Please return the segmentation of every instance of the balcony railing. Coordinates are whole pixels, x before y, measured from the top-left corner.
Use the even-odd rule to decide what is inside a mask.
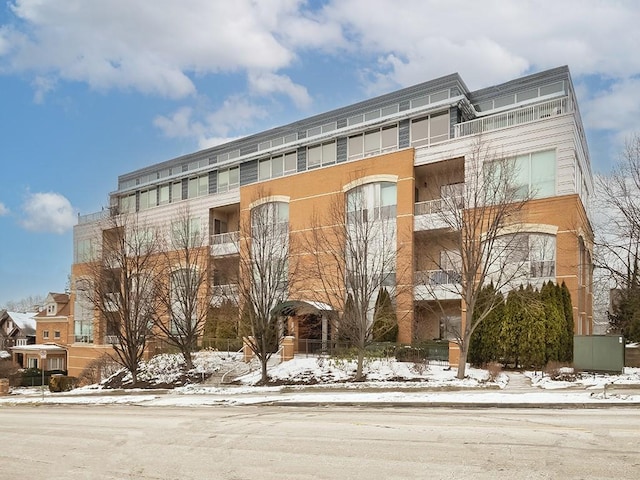
[[[75,335],[74,338],[74,342],[79,343],[88,343],[92,344],[93,342],[93,336],[91,335]]]
[[[230,243],[237,244],[239,240],[239,232],[237,231],[230,232],[211,235],[211,245],[221,245]]]
[[[462,196],[458,196],[452,197],[441,198],[415,203],[414,210],[414,214],[417,215],[433,214],[448,210],[455,206],[455,208],[462,208],[464,202]]]
[[[211,255],[218,256],[231,255],[239,253],[239,234],[238,230],[233,232],[229,232],[211,235],[210,244]]]
[[[568,113],[570,110],[568,100],[568,96],[546,102],[519,108],[500,113],[479,118],[466,122],[458,124],[454,126],[454,138],[462,137],[507,127],[524,124],[561,114]]]
[[[431,270],[427,271],[419,271],[415,273],[415,278],[416,284],[433,286],[442,285],[448,285],[459,284],[461,279],[460,273],[453,270]]]
[[[87,224],[99,221],[108,218],[109,214],[109,209],[89,214],[82,215],[78,215],[78,225]]]

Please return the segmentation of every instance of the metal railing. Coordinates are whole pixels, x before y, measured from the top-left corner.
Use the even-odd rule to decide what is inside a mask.
[[[449,197],[439,198],[427,201],[417,202],[414,205],[414,215],[421,215],[438,213],[440,212],[449,210],[453,205],[456,208],[462,208],[464,202],[462,196],[458,196],[454,197]]]
[[[77,343],[93,343],[93,336],[91,335],[74,335],[74,342]]]
[[[109,209],[104,210],[100,211],[89,214],[82,215],[78,214],[78,225],[86,224],[96,222],[105,219],[109,216]]]
[[[233,244],[237,244],[239,240],[239,231],[230,232],[211,235],[211,245],[218,245],[229,244],[229,243]]]
[[[421,271],[415,272],[415,278],[416,284],[423,285],[440,285],[459,284],[461,280],[461,277],[459,272],[452,270],[431,270],[427,271]]]
[[[567,97],[561,98],[542,103],[519,108],[500,113],[479,118],[466,122],[458,124],[454,126],[454,137],[457,138],[507,127],[529,123],[542,119],[561,114],[571,112]]]

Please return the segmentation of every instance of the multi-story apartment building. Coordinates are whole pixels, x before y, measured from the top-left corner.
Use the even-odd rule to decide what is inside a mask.
[[[462,194],[470,176],[482,174],[470,167],[478,144],[494,158],[511,159],[519,166],[514,186],[531,194],[519,217],[520,259],[529,281],[538,285],[543,279],[566,283],[572,295],[576,334],[592,334],[591,262],[592,237],[587,204],[593,189],[589,153],[568,67],[560,67],[476,91],[469,91],[459,74],[453,74],[151,166],[119,176],[117,190],[111,194],[111,209],[81,217],[74,231],[73,281],[83,277],[87,261],[101,249],[110,215],[136,214],[147,225],[166,226],[187,206],[194,230],[207,234],[213,293],[233,294],[239,268],[242,238],[251,236],[250,228],[244,226],[251,210],[270,203],[272,220],[282,226],[281,235],[292,237],[323,226],[311,222],[333,208],[336,198],[342,198],[344,218],[379,218],[390,214],[393,225],[391,236],[396,247],[395,270],[387,279],[392,288],[399,326],[398,341],[403,343],[446,338],[445,324],[459,320],[464,305],[454,287],[457,280],[445,239],[455,233],[437,221],[444,203]],[[74,290],[68,358],[70,375],[78,374],[88,360],[111,348],[105,325]],[[320,288],[311,281],[303,298],[309,300],[309,289]],[[434,286],[430,294],[425,294],[425,287]],[[354,207],[355,197],[364,203]]]

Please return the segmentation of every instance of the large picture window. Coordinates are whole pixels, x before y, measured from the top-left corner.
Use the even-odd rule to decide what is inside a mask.
[[[218,171],[217,188],[217,193],[223,193],[239,188],[239,170],[238,166],[233,168],[225,169]]]
[[[529,278],[551,278],[556,276],[556,240],[555,235],[531,233],[518,233],[501,236],[496,241],[496,246],[495,250],[504,252],[502,257],[501,266],[522,272],[522,276]]]
[[[394,125],[369,131],[362,134],[351,136],[348,140],[348,158],[352,160],[397,150],[398,146],[398,125]]]
[[[411,126],[411,145],[415,147],[428,145],[444,141],[449,139],[449,112],[446,111],[420,118],[412,121]]]
[[[350,224],[359,221],[366,221],[395,219],[396,215],[397,191],[395,183],[389,182],[380,182],[362,185],[354,188],[347,193],[347,219]]]
[[[309,147],[307,151],[307,165],[309,169],[321,166],[330,165],[336,163],[337,156],[336,143],[335,141]]]

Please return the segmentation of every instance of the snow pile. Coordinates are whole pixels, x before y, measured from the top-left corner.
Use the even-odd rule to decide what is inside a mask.
[[[464,387],[492,386],[503,387],[507,380],[506,375],[501,375],[496,382],[489,382],[489,373],[485,370],[471,368],[467,370],[467,378],[461,380],[455,379],[457,370],[447,367],[406,362],[399,362],[394,359],[377,359],[366,361],[364,366],[365,382],[354,384],[353,387],[357,388],[362,385],[368,387],[372,384],[382,383],[397,387],[397,382],[410,383],[416,386],[441,387],[447,386]],[[304,385],[329,384],[333,383],[344,384],[353,380],[356,372],[356,361],[321,357],[313,358],[298,357],[291,360],[269,368],[268,373],[271,382],[275,384]],[[258,370],[239,378],[239,382],[246,385],[254,385],[260,382],[260,371]]]
[[[234,354],[209,350],[192,353],[193,369],[187,371],[184,358],[181,354],[160,354],[153,357],[148,361],[139,362],[138,375],[138,385],[153,388],[171,388],[188,384],[202,382],[217,372],[223,372],[234,368],[242,361]],[[132,378],[130,373],[123,368],[100,384],[106,388],[131,387]]]
[[[574,373],[573,368],[563,367],[559,381],[541,372],[525,372],[525,375],[531,379],[532,385],[538,387],[549,390],[555,389],[578,388],[603,388],[606,386],[614,386],[635,385],[640,384],[640,368],[625,367],[623,373],[619,374],[608,374],[584,372],[580,372]],[[571,381],[565,378],[573,378]]]

